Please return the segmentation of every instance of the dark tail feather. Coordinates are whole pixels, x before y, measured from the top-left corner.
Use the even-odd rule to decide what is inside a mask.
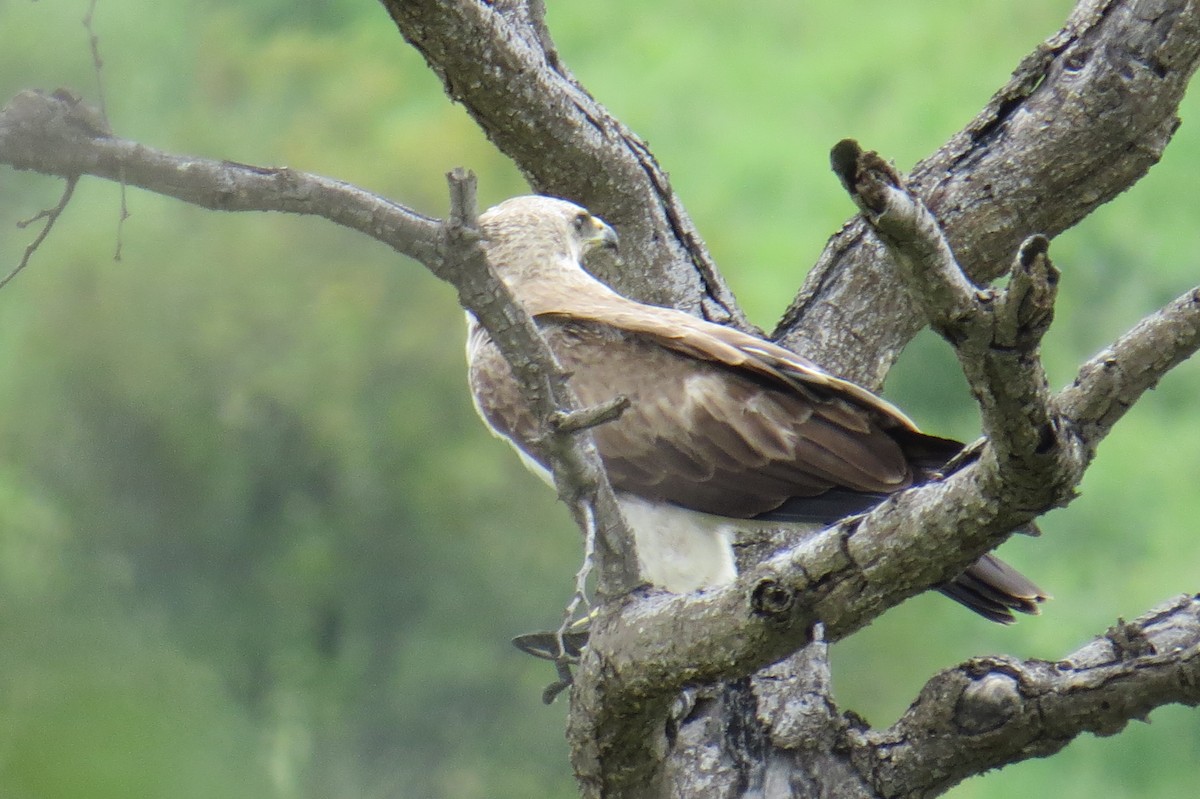
[[[942,593],[992,621],[1007,624],[1015,622],[1013,611],[1035,615],[1040,612],[1039,604],[1050,597],[1045,592],[1015,569],[991,554],[986,554],[966,570],[946,584],[938,587]]]

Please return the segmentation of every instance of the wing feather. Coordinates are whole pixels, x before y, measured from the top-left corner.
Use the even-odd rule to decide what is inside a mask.
[[[867,493],[890,493],[911,483],[912,475],[903,451],[878,421],[876,408],[861,408],[839,396],[822,397],[809,386],[766,377],[760,370],[730,367],[728,360],[701,359],[664,344],[663,340],[592,321],[557,317],[539,320],[582,402],[593,405],[623,393],[632,403],[620,418],[592,431],[613,483],[619,490],[725,516],[746,517],[772,510],[794,497],[817,496],[834,487]]]

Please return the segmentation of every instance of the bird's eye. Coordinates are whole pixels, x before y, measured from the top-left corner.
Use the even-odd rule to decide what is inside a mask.
[[[582,234],[591,224],[591,215],[587,212],[580,212],[573,218],[573,225],[576,232]]]

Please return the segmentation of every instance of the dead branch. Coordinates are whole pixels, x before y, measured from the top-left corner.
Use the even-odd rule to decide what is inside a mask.
[[[1157,608],[1131,623],[1120,623],[1076,652],[1057,662],[999,657],[977,658],[933,676],[901,719],[886,730],[852,733],[856,762],[882,796],[935,796],[967,777],[1014,762],[1054,754],[1085,731],[1104,736],[1120,732],[1130,720],[1145,720],[1152,709],[1169,703],[1200,704],[1200,597],[1185,596]]]

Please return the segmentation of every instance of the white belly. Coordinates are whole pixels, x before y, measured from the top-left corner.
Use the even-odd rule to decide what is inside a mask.
[[[737,574],[732,548],[735,530],[732,520],[647,500],[619,492],[617,498],[636,544],[642,577],[654,585],[674,593],[685,593],[734,581]]]

